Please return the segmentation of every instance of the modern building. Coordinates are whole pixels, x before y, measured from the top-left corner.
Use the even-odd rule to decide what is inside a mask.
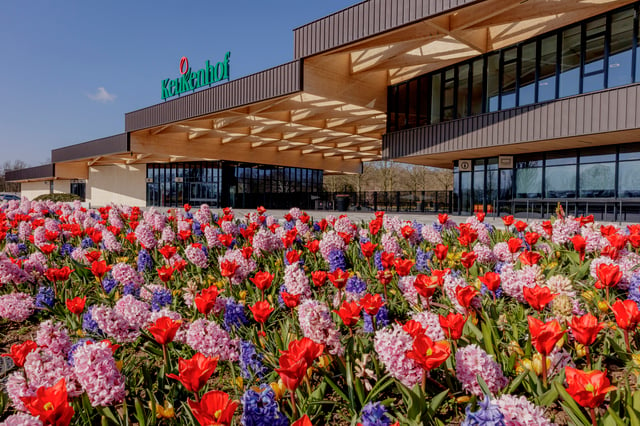
[[[51,151],[53,164],[14,172],[7,178],[23,182],[23,195],[44,191],[81,191],[83,181],[87,200],[96,205],[117,202],[140,205],[179,205],[187,201],[250,206],[267,198],[294,204],[320,189],[323,173],[358,173],[364,161],[383,159],[454,169],[454,212],[521,212],[545,214],[561,202],[571,213],[636,214],[640,201],[640,70],[638,1],[620,0],[368,0],[294,30],[294,60],[280,66],[126,114],[124,134]],[[208,64],[200,72],[191,74],[192,88],[211,79]],[[163,96],[177,92],[180,82],[163,84]]]

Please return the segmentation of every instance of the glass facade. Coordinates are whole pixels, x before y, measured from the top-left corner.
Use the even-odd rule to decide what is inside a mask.
[[[252,208],[262,205],[268,208],[285,208],[310,205],[310,194],[322,192],[323,171],[307,169],[222,161],[215,162],[203,162],[147,164],[147,206],[177,207],[186,204],[198,205],[204,203],[214,207],[225,207]]]
[[[640,4],[636,3],[500,50],[489,53],[431,73],[423,75],[388,88],[387,132],[391,132],[414,127],[438,123],[471,115],[501,110],[619,86],[640,81],[640,46],[638,42],[638,19],[637,14]],[[571,192],[571,188],[558,188],[558,192]],[[563,169],[558,166],[557,174]],[[549,191],[557,190],[550,186]]]
[[[574,150],[555,151],[514,156],[513,169],[499,169],[496,157],[473,160],[473,170],[461,172],[456,162],[454,168],[454,211],[461,213],[484,211],[489,213],[498,211],[503,208],[508,211],[510,202],[516,200],[541,200],[552,201],[571,200],[596,201],[640,197],[640,142],[620,145]]]

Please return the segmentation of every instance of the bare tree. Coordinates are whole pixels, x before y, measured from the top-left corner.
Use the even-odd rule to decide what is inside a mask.
[[[5,178],[6,172],[22,169],[28,167],[27,163],[21,160],[15,160],[12,164],[11,161],[5,161],[0,167],[0,192],[20,192],[20,184],[12,182],[7,182]]]

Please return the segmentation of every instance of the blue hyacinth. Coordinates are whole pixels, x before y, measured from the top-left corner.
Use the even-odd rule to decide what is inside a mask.
[[[347,269],[347,265],[345,256],[342,250],[332,250],[329,254],[328,259],[330,272],[334,272],[338,269],[345,270]]]
[[[283,223],[283,228],[288,231],[293,229],[294,227],[295,229],[295,222],[291,221],[287,221]]]
[[[126,295],[132,295],[136,298],[139,299],[140,295],[140,287],[134,283],[133,282],[129,282],[123,286],[123,294]]]
[[[418,271],[423,273],[430,271],[428,263],[430,259],[431,259],[433,255],[433,251],[424,251],[418,247],[416,254],[416,262],[415,266]]]
[[[194,220],[192,224],[192,233],[197,237],[201,236],[202,234],[201,226],[199,222],[195,220]]]
[[[483,401],[479,402],[479,408],[476,412],[471,412],[470,405],[467,406],[465,410],[466,418],[460,426],[477,426],[481,425],[488,426],[505,426],[504,417],[497,404],[492,403],[488,395],[486,395]]]
[[[435,230],[440,233],[442,232],[443,228],[443,226],[441,224],[437,223],[434,222],[432,226],[433,226],[434,230]]]
[[[263,377],[268,372],[268,368],[262,364],[263,356],[257,352],[255,346],[249,341],[242,340],[241,343],[240,364],[243,378],[249,380],[253,379],[255,377],[259,379]]]
[[[94,247],[94,243],[92,239],[89,237],[85,237],[87,238],[82,239],[81,244],[81,248],[85,249]]]
[[[376,267],[379,271],[381,271],[385,269],[382,263],[382,258],[381,260],[382,252],[378,251],[376,251],[374,255],[374,263]]]
[[[227,301],[224,314],[224,328],[228,331],[233,327],[239,328],[249,323],[245,313],[244,305],[241,303],[236,303],[231,297]]]
[[[422,228],[424,225],[416,221],[412,221],[412,226],[415,231],[413,235],[415,236],[415,243],[418,244],[423,240],[422,235]]]
[[[379,310],[376,316],[376,329],[380,329],[387,326],[389,324],[388,315],[388,310],[385,304]],[[373,327],[372,316],[363,311],[364,325],[364,331],[368,333],[372,333],[374,331]]]
[[[108,274],[108,275],[103,278],[102,283],[103,288],[105,292],[105,293],[109,294],[118,284],[118,282]]]
[[[137,263],[138,272],[152,271],[153,267],[153,260],[150,255],[145,249],[141,249],[138,256]]]
[[[640,304],[640,273],[636,272],[632,276],[630,280],[628,298],[634,301],[638,304]]]
[[[172,300],[172,295],[169,289],[162,288],[157,290],[152,293],[152,297],[151,302],[152,311],[159,311],[163,307],[171,304]]]
[[[16,234],[8,233],[5,238],[7,242],[12,243],[18,243],[19,241],[19,236]]]
[[[74,249],[75,249],[74,246],[68,243],[63,243],[60,249],[60,254],[63,256],[70,256]]]
[[[362,426],[389,426],[392,422],[387,413],[386,407],[379,402],[371,402],[363,407],[361,414],[361,422]]]
[[[36,299],[35,305],[39,308],[52,308],[55,302],[55,298],[54,291],[52,287],[40,286]]]
[[[84,331],[92,334],[97,335],[103,334],[97,322],[93,319],[92,315],[92,311],[96,305],[91,305],[86,311],[83,316],[83,322],[82,327]]]
[[[247,426],[289,426],[288,418],[280,412],[278,405],[275,399],[275,393],[269,385],[262,384],[259,389],[249,388],[242,397],[243,410],[242,421],[242,425]]]

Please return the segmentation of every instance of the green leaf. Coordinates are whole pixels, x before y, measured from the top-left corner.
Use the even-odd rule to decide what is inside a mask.
[[[139,426],[146,426],[146,419],[142,405],[139,399],[135,397],[134,404],[136,413],[135,417],[139,424]]]
[[[334,391],[348,403],[350,404],[350,402],[349,398],[337,384],[327,375],[325,375],[325,380],[327,384],[332,387]]]
[[[388,373],[375,383],[375,384],[365,399],[362,405],[365,405],[372,400],[376,399],[377,395],[383,391],[389,386],[393,384],[393,380]]]
[[[480,387],[485,395],[491,395],[491,392],[488,386],[481,376],[478,374],[477,373],[476,378]]]
[[[509,385],[506,389],[504,393],[507,394],[513,394],[518,387],[522,382],[527,375],[528,375],[528,371],[524,371],[515,378]]]
[[[550,389],[539,398],[539,404],[543,406],[549,406],[555,402],[558,398],[558,392],[556,388],[555,387],[551,387]]]
[[[436,412],[439,407],[448,395],[449,394],[449,390],[444,390],[439,394],[433,397],[429,405],[430,410],[434,413]]]
[[[621,426],[625,426],[626,425],[620,417],[615,413],[611,407],[608,407],[608,415],[605,419],[605,423],[606,425],[610,418],[613,422],[613,425]]]
[[[578,424],[584,424],[588,425],[592,422],[586,417],[581,409],[572,397],[568,393],[564,387],[557,382],[554,382],[553,386],[555,387],[557,391],[560,396],[565,402],[561,404],[565,412]]]

